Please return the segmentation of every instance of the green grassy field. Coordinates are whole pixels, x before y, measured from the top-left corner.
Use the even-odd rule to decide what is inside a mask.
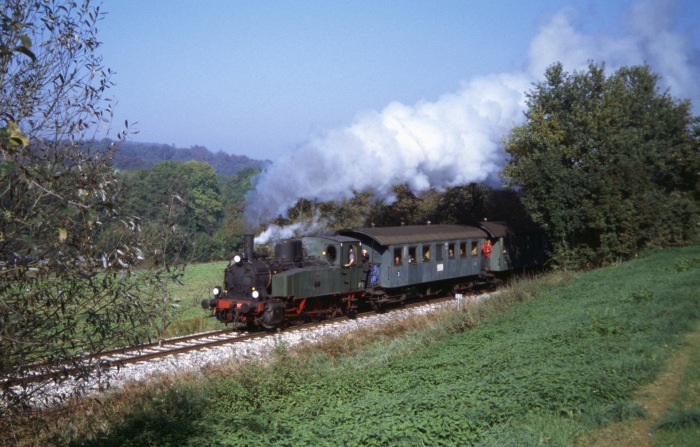
[[[208,318],[209,312],[201,308],[201,300],[211,298],[210,291],[216,285],[222,286],[224,268],[228,265],[228,261],[189,265],[185,270],[184,275],[181,279],[182,285],[176,284],[170,287],[173,296],[180,299],[180,306],[174,314],[174,320],[166,330],[165,337],[181,336],[204,331],[221,329],[225,326],[213,318]]]
[[[194,445],[221,446],[465,446],[550,446],[639,445],[620,437],[606,443],[605,431],[620,425],[623,434],[641,420],[649,423],[651,435],[644,434],[645,445],[693,445],[700,435],[700,348],[686,337],[698,330],[700,312],[700,244],[686,247],[666,249],[621,265],[583,273],[553,274],[545,278],[517,283],[508,291],[486,303],[418,323],[331,341],[321,347],[300,352],[280,346],[272,363],[239,365],[208,372],[206,382],[177,378],[120,393],[89,407],[90,418],[82,414],[71,417],[75,431],[44,434],[51,441],[87,446],[171,446]],[[675,393],[669,393],[670,402],[653,421],[639,392],[659,379],[663,370],[683,352],[690,352]]]

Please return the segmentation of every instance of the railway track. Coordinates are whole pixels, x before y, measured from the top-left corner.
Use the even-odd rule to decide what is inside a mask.
[[[180,337],[172,338],[133,347],[120,348],[77,358],[71,362],[62,365],[38,364],[28,365],[25,376],[10,379],[0,378],[0,387],[20,387],[67,377],[80,372],[84,367],[106,369],[117,368],[136,363],[143,362],[174,355],[257,339],[276,335],[272,332],[242,333],[236,332],[230,329],[225,330],[196,334]],[[282,332],[307,331],[319,326],[341,322],[350,319],[344,316],[318,322],[292,326]],[[448,301],[454,302],[454,298],[448,297],[407,304],[402,307],[408,309]],[[353,319],[358,320],[377,314],[373,310],[356,315]],[[83,368],[72,366],[83,364]]]
[[[166,339],[137,346],[118,348],[76,358],[61,365],[45,364],[47,363],[26,365],[26,373],[21,377],[10,379],[0,378],[1,387],[25,386],[29,384],[52,380],[58,376],[64,377],[82,369],[73,365],[82,365],[92,368],[116,368],[131,364],[150,360],[171,355],[253,339],[258,337],[265,336],[265,334],[245,334],[235,332],[229,329]]]

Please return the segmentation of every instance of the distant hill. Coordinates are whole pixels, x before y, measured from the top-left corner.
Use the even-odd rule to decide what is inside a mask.
[[[200,162],[206,162],[210,164],[217,174],[232,175],[246,168],[262,168],[271,162],[267,160],[255,160],[243,155],[228,154],[222,151],[213,153],[205,147],[196,145],[190,148],[177,148],[171,145],[164,144],[135,142],[126,141],[121,144],[113,162],[115,168],[123,170],[132,170],[149,169],[157,164],[165,161],[184,162],[192,160]],[[93,143],[101,148],[107,148],[112,141],[106,139],[101,141]]]

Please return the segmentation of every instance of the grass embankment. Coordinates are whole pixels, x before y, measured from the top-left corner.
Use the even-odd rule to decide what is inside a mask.
[[[700,245],[669,249],[618,266],[579,274],[550,276],[546,279],[514,285],[511,290],[486,303],[426,321],[402,324],[327,342],[321,349],[295,351],[280,347],[271,365],[243,364],[210,373],[207,381],[192,381],[181,378],[121,393],[97,405],[87,405],[89,414],[72,417],[74,432],[54,432],[56,442],[72,441],[74,445],[165,446],[185,445],[254,446],[345,445],[349,446],[484,445],[550,446],[587,445],[638,445],[637,430],[644,429],[644,442],[654,441],[664,445],[692,445],[700,436],[700,349],[696,338],[685,338],[696,329],[700,313]],[[683,371],[665,386],[657,387],[683,355]]]

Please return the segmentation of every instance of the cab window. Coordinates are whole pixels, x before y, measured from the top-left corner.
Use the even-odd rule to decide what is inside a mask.
[[[325,257],[328,262],[332,264],[336,262],[337,256],[336,246],[329,245],[326,249],[325,252]]]
[[[357,266],[360,261],[359,251],[358,246],[354,245],[349,245],[348,248],[346,263],[345,265],[348,266]]]

